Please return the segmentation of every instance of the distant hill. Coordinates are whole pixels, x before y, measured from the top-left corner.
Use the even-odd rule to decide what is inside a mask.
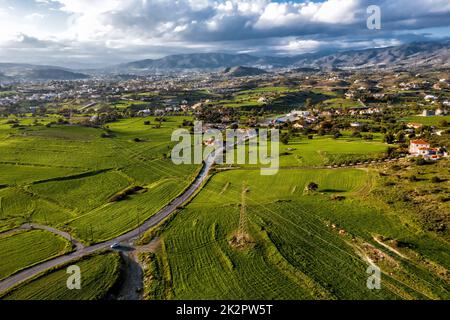
[[[370,49],[355,51],[340,52],[316,58],[304,58],[300,57],[294,65],[297,67],[311,67],[323,69],[342,68],[358,68],[374,66],[396,67],[413,66],[429,66],[450,67],[450,43],[427,42],[425,43],[414,43],[391,47]]]
[[[236,67],[227,68],[221,73],[224,75],[230,77],[237,77],[252,76],[266,74],[267,72],[261,69],[257,68],[240,66],[236,66]]]
[[[331,70],[343,68],[361,68],[375,66],[381,67],[428,66],[450,67],[450,42],[423,42],[421,43],[412,43],[399,46],[331,53],[327,52],[299,55],[288,57],[259,57],[246,54],[202,53],[191,54],[173,55],[158,59],[149,59],[132,62],[112,67],[109,71],[117,73],[148,73],[156,71],[171,71],[187,69],[210,70],[218,70],[237,66],[257,68],[295,68],[299,71],[311,72],[316,70]]]
[[[7,80],[72,80],[85,79],[89,77],[88,75],[74,71],[69,69],[51,66],[39,65],[22,64],[4,63],[0,63],[0,80],[6,81]]]
[[[85,79],[94,74],[110,74],[127,76],[152,74],[158,72],[176,73],[184,71],[220,72],[227,68],[224,74],[231,77],[248,76],[262,74],[267,70],[274,68],[287,68],[294,72],[314,72],[322,70],[334,70],[378,67],[408,69],[412,67],[450,67],[450,41],[432,42],[411,43],[399,46],[338,52],[324,52],[312,53],[290,56],[262,57],[245,54],[211,53],[201,53],[172,55],[159,59],[146,59],[99,69],[92,69],[81,72],[66,68],[51,66],[22,64],[0,63],[0,81],[19,80],[70,80]]]
[[[196,54],[189,54],[173,55],[154,60],[150,59],[132,62],[118,66],[119,69],[132,70],[153,70],[176,69],[214,69],[232,67],[238,65],[255,65],[259,62],[264,63],[264,60],[250,55],[242,54],[232,55],[234,54],[216,53],[198,53]]]
[[[192,69],[205,70],[216,70],[226,68],[231,68],[235,66],[262,67],[268,66],[273,67],[282,67],[286,65],[286,58],[270,57],[257,57],[245,54],[206,53],[198,53],[194,54],[189,54],[173,55],[158,59],[155,60],[151,59],[142,60],[120,65],[110,68],[111,71],[127,73],[132,72],[142,72],[168,70]]]

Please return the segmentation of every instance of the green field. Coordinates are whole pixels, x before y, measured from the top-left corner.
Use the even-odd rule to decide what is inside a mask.
[[[4,231],[29,221],[37,222],[70,231],[83,242],[90,243],[106,240],[132,229],[149,217],[187,187],[199,169],[198,165],[186,166],[175,166],[168,157],[174,143],[170,141],[172,131],[180,126],[184,118],[178,117],[170,117],[160,124],[152,117],[127,119],[108,124],[109,137],[102,137],[104,129],[78,126],[74,125],[28,126],[29,119],[20,119],[21,128],[13,128],[2,120],[0,126],[0,168],[4,173],[0,178],[0,231]],[[125,192],[131,188],[141,189],[117,200],[110,200],[115,196]],[[144,121],[150,121],[151,125],[144,125]]]
[[[368,197],[376,178],[370,171],[351,169],[328,169],[316,170],[283,169],[275,176],[260,176],[259,170],[234,170],[216,174],[192,202],[179,212],[173,220],[163,228],[160,238],[161,248],[157,255],[154,279],[149,288],[156,291],[160,298],[185,299],[434,299],[450,297],[448,283],[418,260],[402,259],[381,247],[372,237],[379,235],[407,241],[423,258],[448,269],[448,244],[421,230],[419,240],[415,235],[420,230],[405,226],[403,218],[385,210]],[[369,290],[366,286],[368,261],[376,259],[375,251],[390,257],[378,262],[383,272],[382,290]],[[305,185],[312,181],[319,185],[318,191],[312,193],[304,191]],[[236,240],[239,234],[244,241],[240,242]],[[332,200],[339,196],[344,200]],[[150,297],[156,294],[149,292]]]
[[[81,276],[81,289],[68,290],[66,283],[69,276],[66,271],[66,268],[60,268],[55,270],[51,270],[31,280],[17,286],[2,296],[1,299],[10,300],[95,300],[104,298],[119,279],[121,259],[117,253],[101,253],[81,259],[70,264],[76,264],[80,268]]]
[[[362,168],[330,168],[334,165],[354,164],[384,158],[388,147],[377,133],[371,141],[351,136],[350,132],[342,131],[343,137],[293,135],[287,145],[280,143],[280,169],[275,176],[262,176],[258,165],[220,166],[191,201],[181,207],[161,226],[147,232],[141,242],[156,238],[155,252],[139,254],[144,266],[144,297],[150,299],[450,299],[448,271],[450,264],[449,246],[445,231],[440,230],[448,210],[448,176],[445,162],[419,167],[410,167],[412,162],[405,160],[394,163],[400,168],[380,169],[384,164]],[[73,125],[33,125],[32,118],[19,118],[20,126],[12,126],[0,118],[0,280],[37,263],[73,250],[67,241],[46,231],[9,231],[27,222],[34,222],[66,231],[86,245],[106,241],[137,227],[186,189],[200,169],[199,165],[174,165],[169,156],[174,143],[170,141],[171,134],[187,117],[168,117],[161,123],[153,117],[124,119],[109,123],[102,128]],[[7,292],[4,299],[102,299],[107,295],[118,281],[121,261],[119,255],[104,252],[75,262],[82,270],[82,290],[66,290],[67,273],[63,267],[47,271]],[[263,87],[255,90],[242,91],[237,95],[248,102],[264,92],[278,94],[279,103],[291,98],[305,99],[308,94],[286,87]],[[382,289],[368,290],[366,268],[374,263],[382,269]],[[336,97],[326,92],[312,92],[319,101]],[[318,185],[317,190],[307,190],[312,181]],[[42,118],[41,123],[47,123],[57,118]]]
[[[327,137],[314,136],[313,140],[293,138],[287,146],[280,143],[280,166],[308,166],[327,165],[342,164],[348,162],[358,162],[365,161],[372,158],[378,158],[387,150],[387,145],[378,140],[370,141],[348,137],[342,137],[338,139],[334,139]]]
[[[49,232],[41,230],[35,230],[31,231],[22,231],[9,235],[0,236],[0,262],[0,279],[5,278],[21,270],[43,261],[71,251],[71,244],[64,239]]]
[[[299,88],[283,86],[263,86],[246,90],[242,90],[235,93],[226,99],[211,102],[212,106],[217,104],[224,107],[239,108],[244,108],[248,109],[252,108],[261,107],[272,109],[278,109],[295,108],[304,104],[309,97],[313,103],[326,100],[335,96],[331,93],[327,92],[321,92],[317,90],[313,91],[301,91]],[[262,97],[267,98],[267,102],[263,102],[257,101]]]
[[[431,116],[427,117],[419,116],[413,116],[402,119],[402,121],[407,122],[420,123],[424,125],[431,126],[439,126],[440,121],[444,120],[448,123],[450,123],[450,116]]]
[[[334,139],[329,136],[321,136],[315,135],[312,139],[308,139],[304,136],[294,137],[290,139],[288,144],[279,143],[279,163],[281,167],[307,167],[324,166],[363,162],[383,158],[387,149],[387,145],[377,138],[372,141],[362,140],[364,139],[350,137],[349,134],[344,133],[344,136],[338,139]],[[246,164],[238,164],[235,166],[244,167],[252,167],[261,166],[260,159],[256,165],[249,164],[248,157],[249,148],[247,143],[246,148]],[[270,140],[267,145],[270,151]],[[270,156],[270,152],[266,155]]]

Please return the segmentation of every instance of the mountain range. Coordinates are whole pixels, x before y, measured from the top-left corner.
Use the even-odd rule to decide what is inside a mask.
[[[0,81],[25,80],[31,81],[60,80],[74,80],[87,79],[89,76],[85,74],[72,70],[65,68],[43,65],[20,64],[14,63],[0,63]]]
[[[0,63],[0,81],[15,80],[66,80],[87,79],[89,75],[102,74],[133,74],[140,75],[151,74],[155,72],[176,72],[189,70],[208,71],[221,71],[224,75],[235,76],[240,76],[262,74],[264,70],[269,70],[279,68],[318,70],[349,69],[375,67],[398,68],[412,67],[436,67],[445,68],[450,67],[450,41],[432,42],[411,43],[398,46],[330,53],[324,52],[291,56],[261,57],[244,54],[210,53],[202,53],[171,55],[160,59],[146,59],[113,66],[106,68],[77,71],[65,68],[50,66],[41,66],[26,64],[18,64]],[[239,65],[240,69],[229,69]]]

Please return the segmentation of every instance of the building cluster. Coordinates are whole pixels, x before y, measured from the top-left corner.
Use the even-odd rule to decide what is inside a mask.
[[[409,153],[411,157],[422,157],[428,160],[438,160],[444,157],[448,157],[449,156],[447,152],[444,148],[432,148],[429,142],[423,139],[416,139],[410,141],[409,149]]]

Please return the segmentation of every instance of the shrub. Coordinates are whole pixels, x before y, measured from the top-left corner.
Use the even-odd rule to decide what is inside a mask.
[[[318,188],[319,187],[317,183],[313,182],[310,182],[307,186],[307,190],[310,191],[316,191]]]
[[[419,157],[420,158],[417,158],[415,162],[416,162],[417,165],[425,165],[429,163],[423,158]]]
[[[443,181],[443,180],[438,177],[439,176],[434,176],[433,178],[432,176],[431,182],[434,183],[439,183]]]

